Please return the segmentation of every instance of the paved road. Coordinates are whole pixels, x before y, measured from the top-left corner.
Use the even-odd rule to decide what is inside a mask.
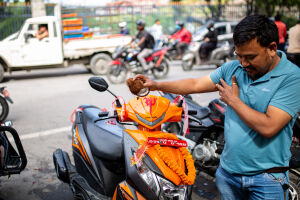
[[[16,72],[11,75],[6,75],[6,82],[0,85],[6,85],[14,102],[10,107],[9,120],[13,121],[14,127],[19,133],[28,158],[28,164],[25,170],[19,175],[14,175],[9,178],[5,177],[0,178],[0,199],[7,200],[55,200],[72,200],[72,195],[68,186],[58,181],[53,168],[52,157],[52,153],[57,147],[61,147],[68,152],[71,153],[70,115],[75,108],[82,104],[92,104],[101,107],[111,108],[112,96],[108,93],[100,93],[90,88],[87,79],[92,76],[82,66],[74,66],[74,67],[63,69],[57,69],[41,70],[29,72]],[[213,182],[198,177],[196,183],[194,191],[193,198],[197,200],[203,199],[217,199],[217,194],[215,186]],[[197,77],[209,74],[214,69],[210,67],[196,69],[190,72],[184,72],[177,63],[172,63],[172,67],[166,80],[172,80],[180,78]],[[110,85],[110,90],[123,97],[126,101],[133,97],[129,92],[125,84],[119,85]],[[207,105],[210,100],[217,97],[217,93],[193,95],[194,99],[203,105]]]

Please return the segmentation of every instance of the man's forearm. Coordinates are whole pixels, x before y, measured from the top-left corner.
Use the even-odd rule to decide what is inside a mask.
[[[167,92],[177,94],[183,94],[181,95],[196,93],[212,92],[217,90],[216,89],[215,84],[213,83],[208,75],[204,77],[196,79],[197,78],[191,79],[186,79],[174,81],[166,82],[157,82],[155,90],[162,90],[160,91]]]
[[[161,91],[166,92],[177,94],[181,94],[183,95],[188,94],[195,93],[194,88],[191,86],[195,85],[195,80],[193,79],[186,79],[182,80],[173,81],[165,82],[157,82],[157,87],[156,89]]]

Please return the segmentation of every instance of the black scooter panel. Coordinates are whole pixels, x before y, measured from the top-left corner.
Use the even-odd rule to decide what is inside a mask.
[[[123,154],[123,145],[122,147],[123,132],[124,128],[118,123],[112,119],[102,120],[95,123],[95,120],[99,119],[98,114],[102,112],[99,108],[91,106],[83,108],[83,126],[85,130],[90,147],[93,154],[98,157],[110,160],[118,160],[122,158]]]

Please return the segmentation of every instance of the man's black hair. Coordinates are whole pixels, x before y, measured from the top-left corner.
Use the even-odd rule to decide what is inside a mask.
[[[39,29],[43,27],[46,27],[44,28],[48,29],[48,25],[46,24],[40,24],[38,27]]]
[[[155,23],[161,20],[157,19],[156,18]]]
[[[278,12],[275,16],[275,21],[281,21],[281,16]]]
[[[279,41],[278,30],[276,24],[272,21],[266,17],[262,15],[252,15],[245,17],[243,20],[238,23],[234,30],[233,37],[235,47],[243,44],[253,39],[257,38],[258,41],[260,45],[264,47],[268,47],[271,42],[276,42],[278,46]]]

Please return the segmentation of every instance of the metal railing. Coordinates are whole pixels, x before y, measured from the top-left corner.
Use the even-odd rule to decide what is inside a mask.
[[[10,35],[13,33],[17,32],[21,27],[25,20],[31,17],[31,11],[30,6],[0,6],[0,40],[1,40]],[[54,6],[52,5],[50,6],[46,6],[46,11],[47,15],[54,15]]]
[[[146,28],[153,25],[156,19],[160,20],[165,34],[171,33],[174,29],[176,20],[181,20],[185,22],[185,26],[192,32],[209,19],[217,20],[238,21],[247,15],[247,8],[246,4],[238,5],[189,5],[171,4],[173,5],[164,5],[158,6],[152,5],[130,6],[114,6],[92,7],[61,7],[61,15],[65,14],[76,13],[76,17],[82,19],[82,26],[87,26],[92,33],[101,35],[102,34],[114,34],[119,33],[118,23],[123,21],[127,22],[127,26],[130,30],[130,34],[132,35],[136,33],[136,27],[135,23],[137,19],[144,19],[146,22]],[[1,7],[0,5],[0,40],[17,31],[20,29],[24,21],[31,16],[31,11],[29,6],[13,6]],[[54,5],[46,6],[47,15],[54,15]],[[292,9],[290,13],[295,13]],[[288,15],[288,11],[284,13]]]

